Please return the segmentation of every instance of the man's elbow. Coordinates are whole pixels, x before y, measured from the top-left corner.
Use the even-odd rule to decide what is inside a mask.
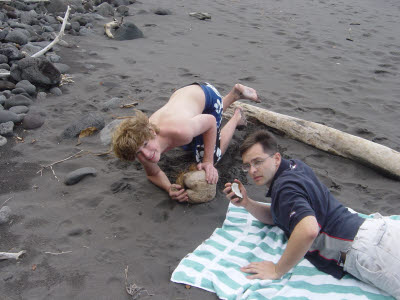
[[[305,222],[304,223],[305,226],[303,226],[302,230],[305,237],[307,239],[310,241],[312,241],[316,239],[320,231],[320,229],[317,221],[315,217],[313,216],[309,216],[304,219]]]
[[[308,229],[306,234],[307,234],[308,239],[312,241],[314,241],[317,237],[319,233],[319,229],[318,225],[317,227],[312,226],[314,227]]]

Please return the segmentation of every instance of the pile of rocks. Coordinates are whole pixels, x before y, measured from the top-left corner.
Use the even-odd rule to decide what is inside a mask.
[[[8,142],[6,138],[14,135],[13,130],[15,125],[22,125],[24,129],[32,129],[40,127],[44,122],[44,117],[37,113],[30,114],[29,108],[37,98],[45,98],[48,91],[58,95],[63,94],[59,88],[62,78],[62,73],[69,69],[65,64],[60,63],[61,59],[56,53],[57,45],[41,57],[30,57],[51,43],[60,31],[63,19],[68,6],[70,6],[70,17],[63,33],[74,35],[85,35],[91,32],[94,22],[112,16],[124,16],[129,14],[128,6],[137,0],[62,0],[40,1],[36,2],[20,0],[13,0],[9,2],[0,2],[0,147]],[[58,44],[67,44],[61,40]]]

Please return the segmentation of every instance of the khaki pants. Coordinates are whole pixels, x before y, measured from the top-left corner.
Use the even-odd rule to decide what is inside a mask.
[[[344,270],[362,281],[373,285],[400,300],[400,222],[382,216],[378,214],[372,219],[367,219],[361,226],[350,249],[347,253],[344,266]]]

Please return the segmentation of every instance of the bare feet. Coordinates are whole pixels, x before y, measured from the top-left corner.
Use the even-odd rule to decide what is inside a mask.
[[[239,107],[235,109],[233,118],[236,118],[238,120],[237,123],[237,127],[242,128],[247,126],[247,120],[244,112],[242,108]]]
[[[235,93],[238,97],[238,99],[247,99],[258,103],[261,102],[258,97],[257,94],[257,92],[252,88],[245,86],[241,84],[235,84],[234,88],[235,92]]]

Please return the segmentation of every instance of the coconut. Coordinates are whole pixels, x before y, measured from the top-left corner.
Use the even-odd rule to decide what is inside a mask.
[[[215,198],[216,192],[216,184],[208,184],[206,180],[206,175],[204,170],[196,171],[191,171],[184,173],[178,178],[177,183],[185,188],[189,198],[188,203],[202,203],[210,201]]]

